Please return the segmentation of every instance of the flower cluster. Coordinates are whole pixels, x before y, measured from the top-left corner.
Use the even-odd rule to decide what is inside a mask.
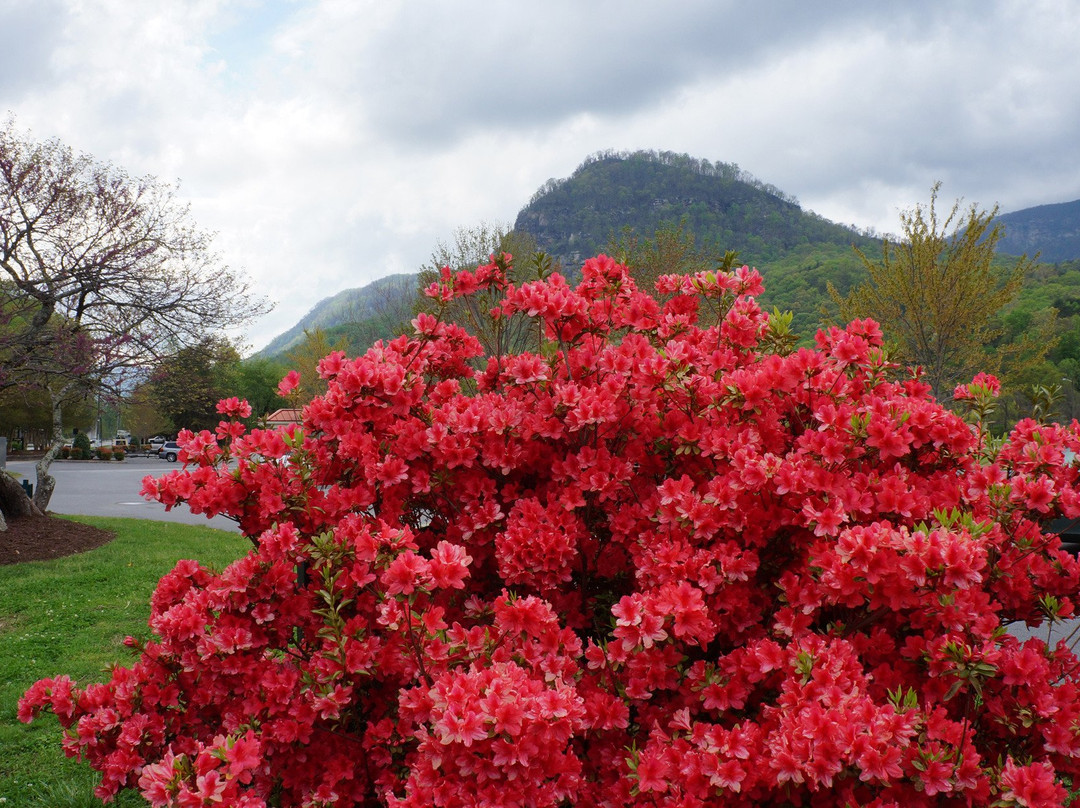
[[[1000,382],[995,376],[985,373],[978,373],[970,383],[957,385],[953,394],[955,400],[968,400],[973,399],[980,395],[989,395],[996,398],[1000,393]]]
[[[1018,620],[1033,626],[1075,616],[1080,568],[1043,526],[1057,516],[1080,517],[1078,471],[1064,453],[1080,451],[1080,430],[1022,422],[999,450],[885,358],[880,329],[870,320],[821,332],[814,350],[771,351],[769,318],[755,303],[762,278],[752,269],[660,278],[661,301],[637,289],[625,268],[603,256],[587,261],[577,288],[558,275],[519,286],[506,282],[504,256],[470,274],[444,273],[426,292],[438,304],[485,289],[502,295],[491,317],[533,316],[544,339],[536,353],[488,358],[466,330],[431,313],[417,317],[414,335],[381,342],[356,360],[332,353],[319,366],[329,391],[304,407],[301,427],[244,430],[245,403],[223,401],[218,431],[182,436],[184,468],[143,485],[150,499],[236,519],[254,548],[220,573],[183,561],[157,586],[150,623],[156,637],[106,683],[80,688],[63,677],[36,683],[19,705],[25,721],[48,707],[66,728],[65,748],[102,772],[101,797],[134,787],[154,806],[637,806],[1057,806],[1065,799],[1061,778],[1080,776],[1080,662],[1067,646],[1016,638],[1003,628]],[[956,396],[996,394],[996,381],[986,376]]]

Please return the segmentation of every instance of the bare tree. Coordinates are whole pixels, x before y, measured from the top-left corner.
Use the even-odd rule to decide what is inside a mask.
[[[509,254],[513,260],[506,280],[517,284],[544,278],[561,268],[551,257],[539,250],[535,238],[527,233],[504,226],[484,224],[471,228],[462,228],[455,231],[453,245],[439,242],[428,263],[421,267],[416,309],[434,311],[435,305],[423,295],[423,290],[439,277],[440,270],[445,266],[455,271],[473,270],[494,258],[501,262],[501,254]],[[491,312],[502,299],[502,292],[497,290],[486,291],[452,301],[446,308],[443,316],[461,325],[480,341],[487,356],[498,357],[530,351],[539,351],[542,340],[542,324],[520,313],[509,316],[492,317]]]
[[[56,140],[37,142],[15,131],[10,119],[0,130],[0,357],[4,363],[0,386],[29,385],[48,391],[53,411],[53,444],[37,467],[36,509],[45,511],[55,483],[47,471],[63,443],[62,405],[73,397],[106,387],[122,387],[126,378],[155,359],[168,355],[214,331],[240,324],[267,309],[265,302],[250,295],[246,279],[222,264],[211,248],[211,236],[194,225],[188,207],[178,201],[173,187],[152,177],[131,177],[121,169],[78,153]]]
[[[737,258],[737,252],[721,250],[717,245],[699,243],[685,217],[678,222],[667,221],[660,224],[651,237],[643,237],[627,226],[618,235],[612,234],[609,239],[606,250],[618,262],[626,265],[637,286],[650,294],[654,293],[657,280],[663,275],[674,274],[685,275],[722,268],[730,270]]]

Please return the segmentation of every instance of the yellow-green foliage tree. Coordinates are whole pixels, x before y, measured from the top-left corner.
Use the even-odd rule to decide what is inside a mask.
[[[1028,334],[1016,342],[988,352],[988,348],[1001,334],[996,315],[1019,294],[1024,278],[1035,262],[1025,256],[1003,266],[995,257],[996,246],[1005,233],[1002,224],[994,222],[998,209],[980,210],[974,203],[963,211],[958,200],[942,219],[937,209],[939,182],[932,189],[930,203],[901,214],[902,238],[883,240],[881,259],[875,262],[856,248],[870,278],[842,297],[830,284],[829,291],[842,320],[870,317],[879,322],[900,360],[921,367],[936,396],[948,398],[956,384],[971,379],[976,371],[1017,369],[1017,362],[1040,362],[1053,342],[1047,336]]]
[[[320,361],[329,354],[335,351],[347,351],[347,342],[343,337],[332,343],[323,328],[304,329],[304,340],[286,355],[286,363],[289,368],[297,371],[300,376],[300,383],[287,398],[289,406],[300,407],[312,400],[315,396],[324,395],[327,390],[327,382],[319,376],[317,367]]]

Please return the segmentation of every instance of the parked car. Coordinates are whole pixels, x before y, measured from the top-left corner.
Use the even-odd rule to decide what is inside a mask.
[[[157,450],[158,456],[170,462],[176,462],[178,458],[179,447],[177,442],[173,441],[167,441]]]
[[[152,451],[157,452],[167,442],[165,438],[161,436],[155,436],[146,441]]]

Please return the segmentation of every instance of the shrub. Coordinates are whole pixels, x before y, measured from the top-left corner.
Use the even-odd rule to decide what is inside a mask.
[[[780,325],[755,305],[761,278],[752,270],[660,279],[663,304],[637,290],[623,268],[602,257],[588,261],[576,290],[557,276],[520,286],[505,284],[505,259],[434,283],[427,293],[443,304],[478,289],[503,292],[494,325],[527,316],[544,323],[536,354],[482,357],[478,342],[461,328],[426,313],[415,318],[415,334],[377,345],[355,361],[333,353],[319,364],[329,391],[306,406],[302,428],[245,431],[246,402],[225,400],[217,433],[182,434],[182,469],[144,482],[144,493],[168,506],[236,517],[255,549],[220,573],[186,560],[161,580],[152,599],[151,642],[130,641],[138,660],[83,690],[63,676],[36,683],[19,704],[23,720],[49,707],[69,729],[65,747],[102,771],[101,797],[136,786],[152,804],[467,806],[1061,805],[1061,779],[1080,772],[1080,662],[1067,647],[1013,637],[1003,627],[1017,619],[1034,625],[1075,615],[1080,568],[1039,525],[1058,515],[1080,517],[1076,470],[1062,450],[1080,451],[1079,429],[1022,422],[1000,448],[929,396],[927,384],[888,363],[877,326],[866,320],[818,334],[816,350],[789,350]],[[956,392],[985,414],[997,389],[989,376]]]
[[[123,449],[117,448],[112,452],[112,456],[114,460],[121,461],[125,459],[125,453]]]
[[[107,461],[112,459],[113,453],[113,449],[110,447],[101,446],[103,447],[98,447],[96,451],[97,459]]]
[[[73,437],[72,446],[72,459],[91,459],[93,455],[93,451],[88,436],[84,433],[80,432]]]
[[[69,459],[72,455],[72,448],[65,446],[60,449],[60,455],[61,459]]]

